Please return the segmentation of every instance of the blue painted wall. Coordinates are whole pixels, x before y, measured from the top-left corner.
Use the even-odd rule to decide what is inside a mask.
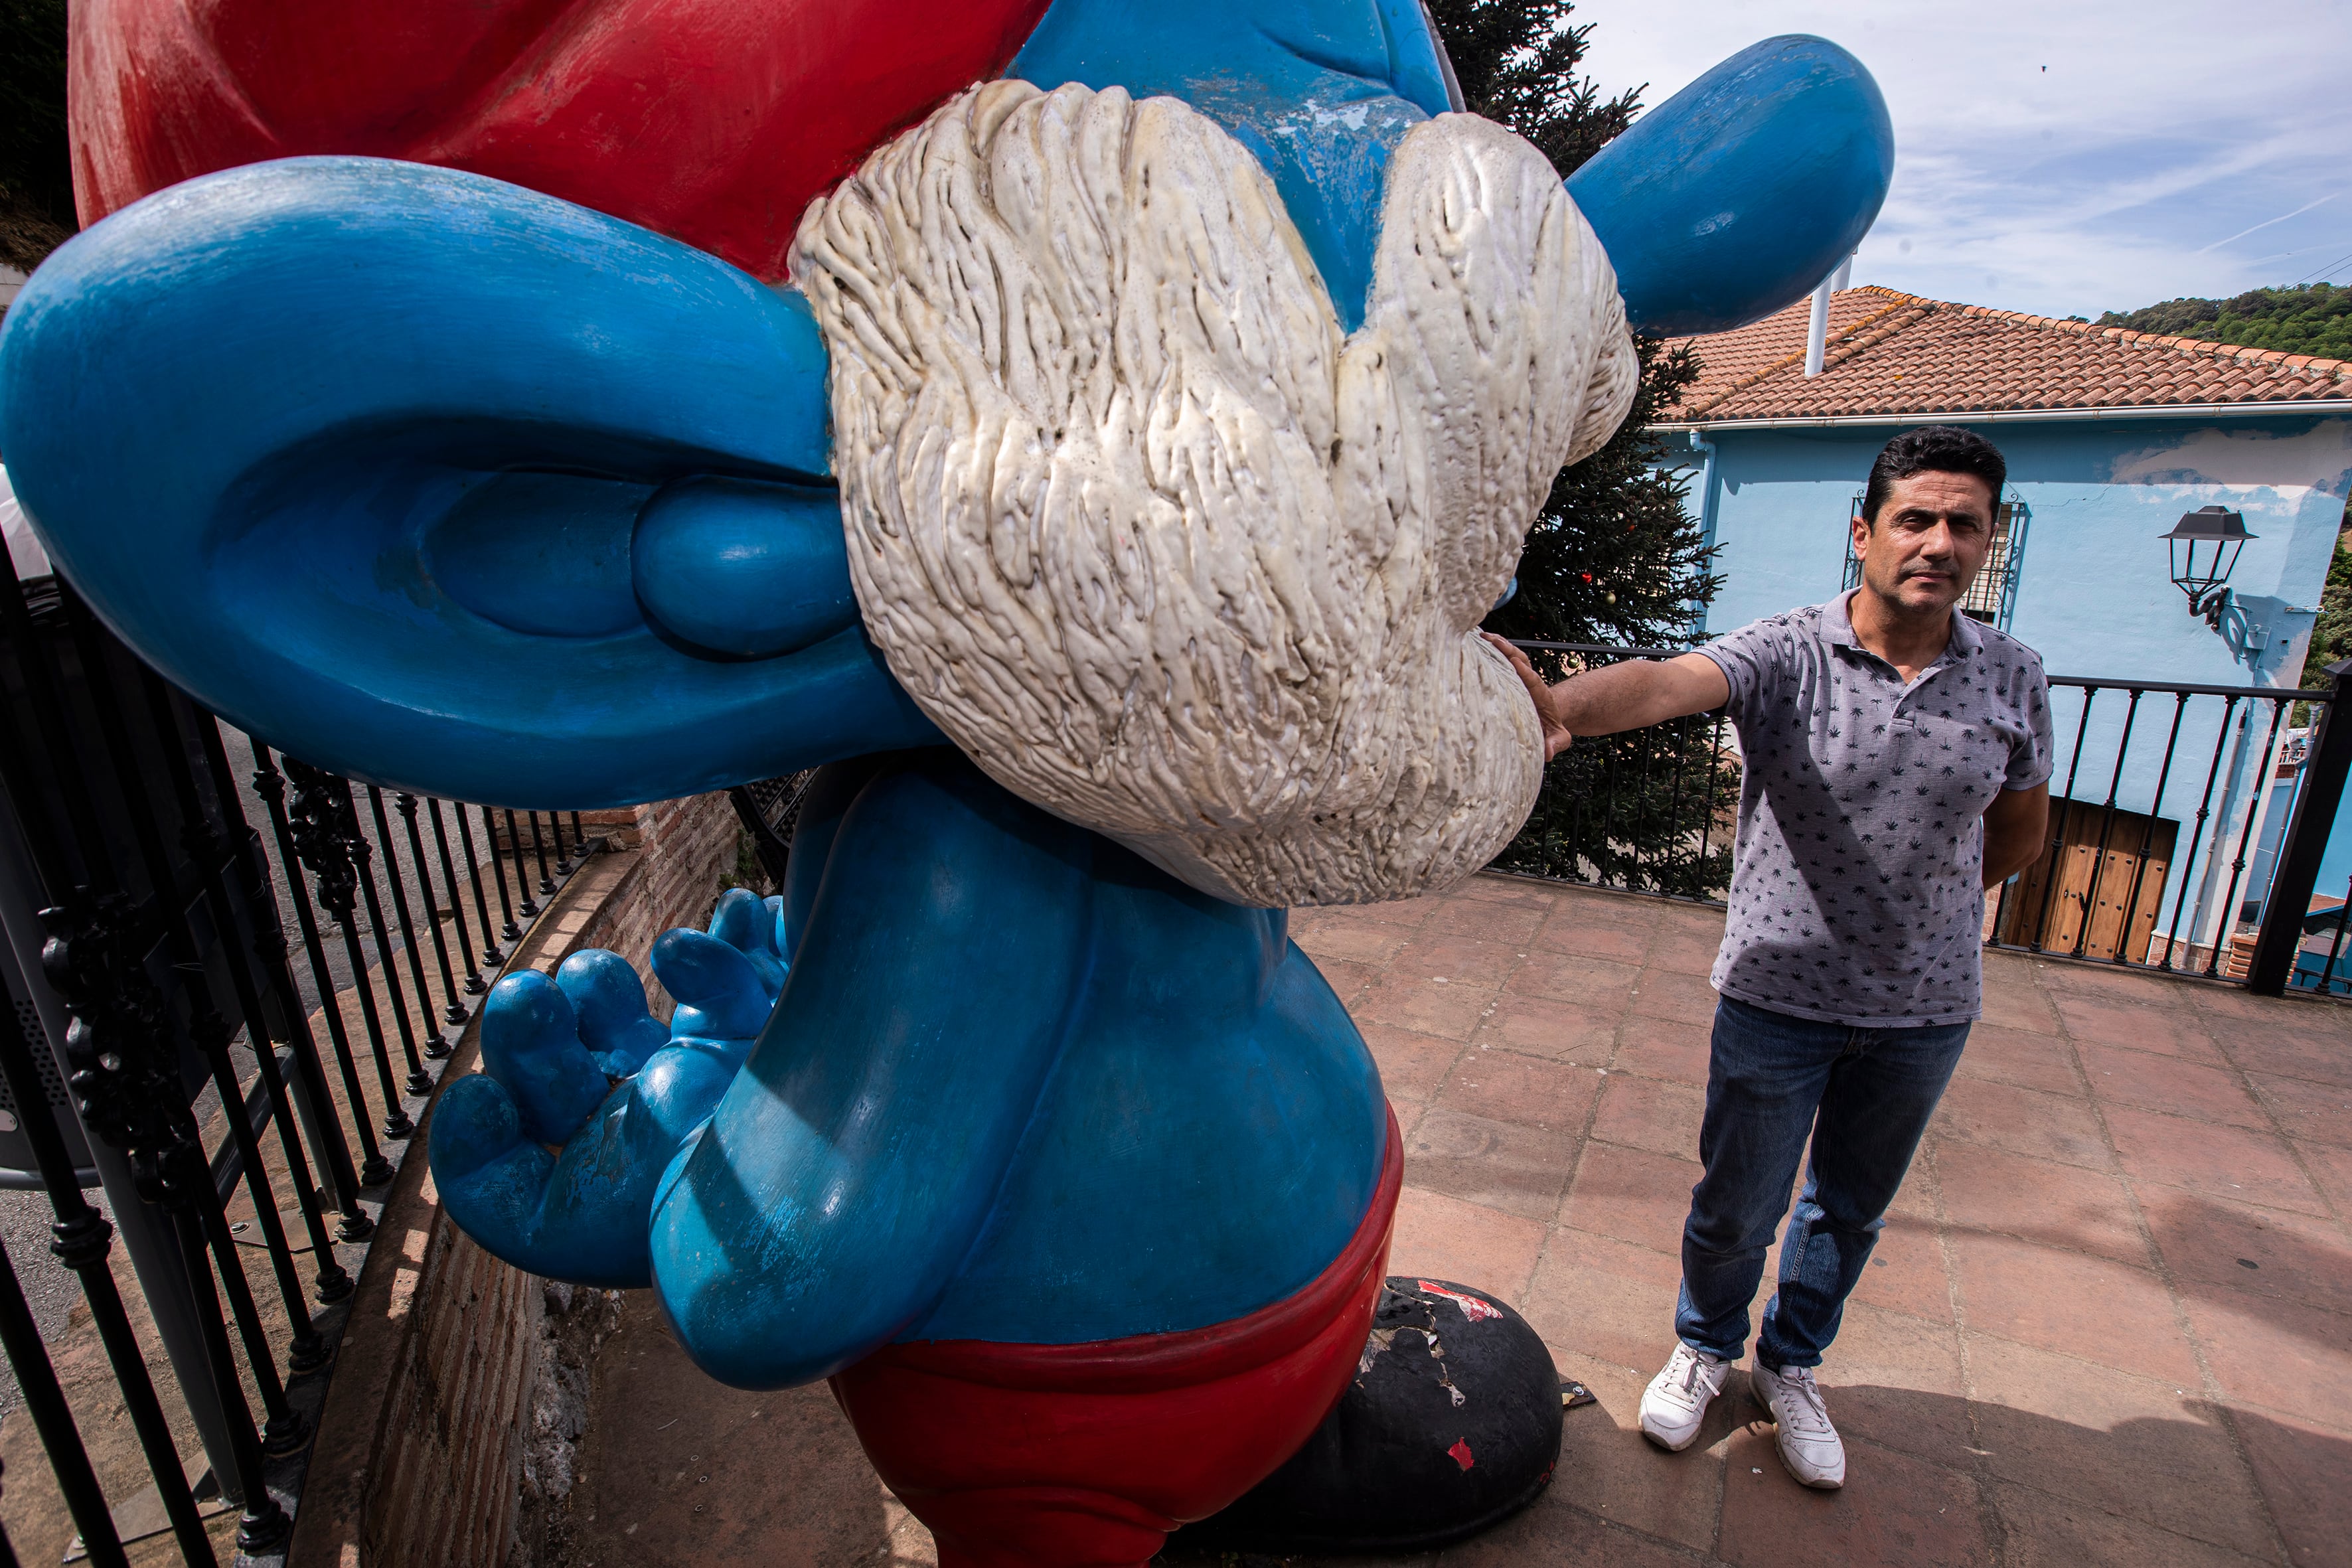
[[[1999,446],[2009,460],[2011,489],[2031,512],[2010,632],[2040,651],[2051,674],[2263,688],[2296,684],[2352,476],[2352,416],[2335,415],[2219,419],[1987,422],[1971,426]],[[1900,427],[1777,427],[1705,431],[1717,454],[1708,478],[1697,450],[1676,454],[1692,478],[1691,509],[1709,525],[1726,584],[1703,621],[1709,634],[1834,595],[1842,584],[1848,511],[1878,450]],[[2270,718],[2266,703],[2250,734],[2240,717],[2224,742],[2222,700],[2199,697],[2181,709],[2175,764],[2167,774],[2162,757],[2177,709],[2169,696],[2144,700],[2134,713],[2124,691],[2108,689],[2094,700],[2086,724],[2079,693],[2054,694],[2061,768],[2053,795],[2067,793],[2069,763],[2079,754],[2072,795],[2179,820],[2183,848],[2202,804],[2223,847],[2218,868],[2201,849],[2193,867],[2176,860],[2158,930],[2167,930],[2184,873],[2194,881],[2187,904],[2218,911],[2250,809],[2263,793],[2251,787]],[[2219,633],[2188,613],[2159,537],[2188,510],[2217,503],[2242,512],[2252,534],[2231,579],[2238,607]],[[2344,849],[2323,891],[2352,876],[2352,826],[2338,825]],[[2120,773],[2114,765],[2127,718],[2133,733]],[[2222,767],[2207,788],[2217,742],[2222,742]]]

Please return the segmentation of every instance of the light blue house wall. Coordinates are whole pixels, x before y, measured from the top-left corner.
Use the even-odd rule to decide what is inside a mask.
[[[2003,450],[2013,493],[2030,513],[2009,631],[2041,652],[2052,675],[2244,687],[2295,686],[2352,479],[2352,414],[1931,419],[1973,428]],[[1703,620],[1708,634],[1835,595],[1842,584],[1850,508],[1880,447],[1906,425],[1793,421],[1674,427],[1669,437],[1692,481],[1691,506],[1717,546],[1726,584]],[[2159,930],[2166,929],[2184,879],[2195,879],[2186,907],[2207,910],[2206,932],[2217,922],[2238,841],[2253,820],[2249,861],[2262,838],[2259,806],[2272,792],[2254,787],[2272,710],[2264,702],[2249,728],[2242,703],[2206,793],[2225,710],[2222,698],[2143,698],[2119,774],[2114,765],[2130,703],[2120,689],[2099,693],[2084,725],[2080,693],[2054,693],[2062,763],[2053,795],[2064,794],[2075,755],[2072,796],[2175,819],[2185,849],[2201,801],[2223,851],[2185,866],[2177,853]],[[2189,613],[2159,537],[2186,511],[2212,503],[2241,511],[2252,534],[2230,581],[2236,605],[2219,633]],[[2332,884],[2338,890],[2352,869],[2352,826],[2347,826]],[[2163,754],[2177,713],[2180,726],[2168,774]]]

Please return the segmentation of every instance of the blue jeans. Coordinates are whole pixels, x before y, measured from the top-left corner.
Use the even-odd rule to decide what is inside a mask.
[[[1801,1019],[1722,996],[1715,1022],[1700,1151],[1704,1168],[1685,1228],[1676,1332],[1685,1344],[1730,1361],[1741,1355],[1749,1330],[1748,1311],[1776,1227],[1784,1212],[1809,1133],[1813,1140],[1810,1170],[1782,1249],[1777,1292],[1765,1309],[1756,1357],[1769,1368],[1817,1366],[1840,1325],[1844,1301],[1861,1278],[1891,1202],[1959,1058],[1969,1025],[1872,1028]]]

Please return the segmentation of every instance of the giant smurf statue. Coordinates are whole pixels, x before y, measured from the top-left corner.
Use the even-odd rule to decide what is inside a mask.
[[[1314,1433],[1360,1367],[1402,1174],[1398,1131],[1359,1033],[1285,928],[1287,906],[1405,898],[1474,873],[1524,820],[1541,776],[1537,719],[1508,666],[1476,637],[1554,474],[1613,432],[1636,379],[1630,332],[1724,328],[1796,299],[1853,247],[1885,192],[1892,138],[1867,73],[1831,44],[1793,37],[1754,46],[1654,111],[1564,186],[1533,147],[1460,108],[1419,0],[88,0],[73,15],[75,171],[87,228],[23,289],[0,338],[0,451],[51,555],[115,630],[207,704],[297,755],[368,780],[459,798],[586,805],[656,799],[821,764],[779,900],[730,898],[709,932],[669,932],[654,964],[680,1005],[666,1031],[611,954],[499,983],[483,1029],[486,1068],[442,1094],[429,1151],[443,1202],[486,1248],[545,1276],[656,1291],[684,1347],[717,1378],[760,1388],[829,1378],[876,1465],[958,1564],[1132,1565],[1263,1479]]]

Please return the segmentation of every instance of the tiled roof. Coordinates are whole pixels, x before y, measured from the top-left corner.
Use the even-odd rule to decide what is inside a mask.
[[[1870,286],[1832,294],[1822,374],[1811,379],[1802,375],[1810,298],[1745,328],[1685,339],[1704,363],[1702,377],[1661,420],[1667,423],[2064,409],[2352,400],[2352,363],[1938,301]]]

